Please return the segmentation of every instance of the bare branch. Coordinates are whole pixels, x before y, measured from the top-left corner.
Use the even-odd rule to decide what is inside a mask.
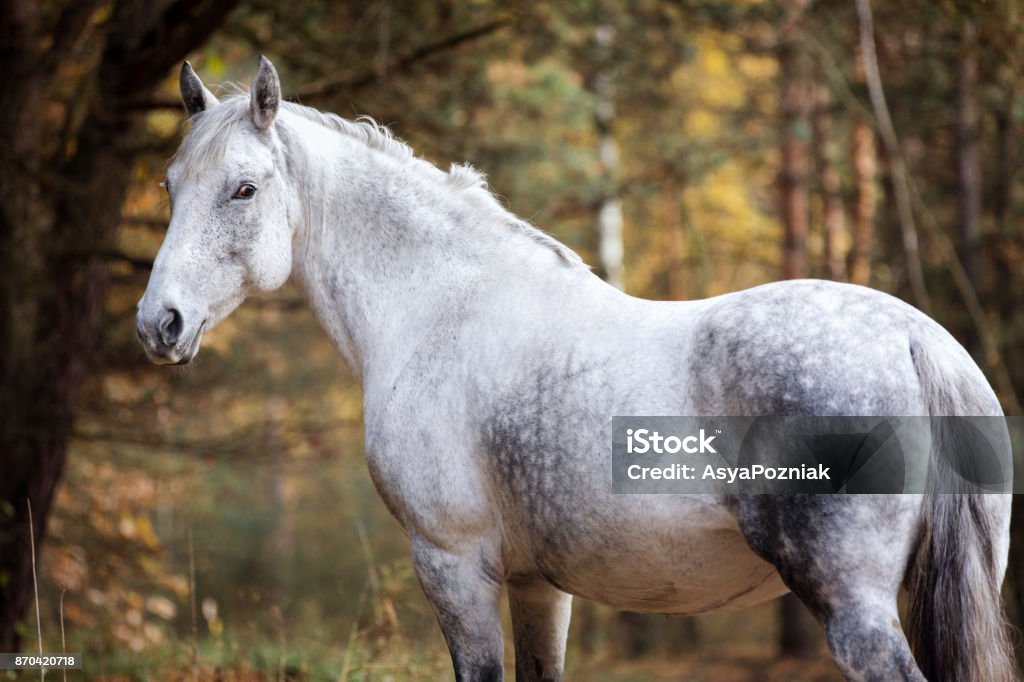
[[[156,228],[165,230],[168,226],[169,221],[168,217],[143,215],[133,215],[127,214],[121,216],[121,223],[126,224],[149,228]]]
[[[77,251],[64,254],[66,259],[94,259],[112,262],[118,262],[127,264],[136,269],[148,271],[152,269],[153,261],[149,259],[131,256],[122,252],[116,251]]]
[[[294,100],[324,98],[340,91],[357,90],[380,81],[383,74],[404,72],[423,60],[435,55],[458,47],[491,34],[507,26],[511,23],[508,19],[500,19],[444,37],[437,41],[423,45],[409,53],[393,60],[383,69],[375,68],[357,76],[338,79],[324,79],[310,83],[296,91],[290,98]]]
[[[80,0],[69,4],[63,8],[56,21],[52,31],[54,41],[46,56],[49,69],[55,72],[60,61],[77,50],[90,25],[90,21],[97,9],[97,3],[93,0]]]
[[[165,109],[176,110],[183,110],[183,105],[180,98],[164,97],[154,97],[153,99],[133,101],[127,104],[126,108],[132,110],[152,111]]]
[[[215,453],[226,460],[234,457],[245,456],[247,462],[252,463],[256,457],[265,452],[264,448],[259,447],[262,443],[262,435],[271,421],[258,419],[244,425],[217,435],[204,438],[167,438],[154,435],[140,434],[134,431],[100,430],[78,428],[71,434],[74,439],[85,442],[96,442],[163,449],[177,452],[198,454]],[[325,421],[306,420],[289,426],[288,432],[297,436],[307,434],[325,434],[360,428],[362,422],[358,419],[337,418]]]
[[[893,185],[911,288],[916,303],[923,312],[930,312],[931,306],[924,279],[918,244],[918,238],[911,201],[907,169],[885,96],[876,54],[872,13],[870,0],[855,0],[859,20],[860,38],[865,74],[870,98],[881,137],[893,170]]]

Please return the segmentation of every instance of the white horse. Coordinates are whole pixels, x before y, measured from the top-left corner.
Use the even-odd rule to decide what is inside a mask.
[[[997,399],[971,357],[937,324],[899,300],[865,288],[815,281],[790,281],[701,301],[659,303],[631,298],[596,278],[570,249],[503,209],[473,169],[458,165],[441,172],[372,122],[354,122],[282,101],[276,70],[262,57],[251,92],[217,101],[186,62],[181,71],[181,92],[193,124],[166,175],[173,217],[138,309],[137,332],[151,361],[161,364],[185,364],[196,355],[202,336],[251,294],[279,288],[291,275],[364,388],[366,460],[378,491],[409,537],[415,570],[448,642],[458,680],[502,680],[503,640],[498,598],[506,588],[512,617],[517,680],[561,679],[572,594],[630,610],[689,614],[748,607],[793,591],[822,623],[839,670],[849,679],[999,682],[1016,678],[999,595],[1008,554],[1008,495],[615,495],[608,480],[611,415],[1002,415]],[[901,586],[909,588],[911,647],[901,628],[896,599]]]

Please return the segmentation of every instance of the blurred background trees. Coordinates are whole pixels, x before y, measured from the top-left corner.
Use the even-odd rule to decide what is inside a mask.
[[[157,184],[183,130],[175,68],[186,55],[209,85],[248,81],[258,52],[271,56],[292,99],[347,116],[371,114],[437,164],[467,160],[483,170],[510,209],[556,235],[627,292],[653,299],[701,298],[785,277],[815,276],[868,284],[925,308],[967,345],[993,382],[1008,413],[1019,414],[1024,375],[1022,139],[1022,3],[1002,0],[981,4],[787,0],[736,3],[707,0],[548,3],[375,1],[366,3],[169,0],[30,3],[0,0],[0,60],[6,83],[0,91],[0,321],[0,650],[12,650],[32,613],[26,499],[31,500],[41,547],[41,615],[48,650],[58,649],[61,613],[72,649],[88,651],[99,672],[224,666],[278,675],[294,669],[332,677],[430,679],[448,666],[442,641],[408,567],[404,539],[375,496],[361,460],[360,395],[352,379],[291,288],[248,304],[209,336],[197,364],[181,370],[149,367],[134,337],[133,313],[167,222],[167,205]],[[622,616],[579,603],[570,645],[589,679],[615,675],[600,662],[647,656],[640,677],[651,677],[665,659],[674,675],[690,664],[726,675],[765,669],[780,651],[821,653],[821,640],[792,605],[690,619]],[[772,663],[779,679],[830,679],[831,665],[782,663]],[[1012,559],[1008,592],[1018,623],[1024,614],[1024,577]]]

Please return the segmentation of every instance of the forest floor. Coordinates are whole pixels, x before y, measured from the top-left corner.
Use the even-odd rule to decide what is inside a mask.
[[[613,661],[569,662],[565,680],[591,682],[663,682],[683,680],[690,682],[838,682],[842,678],[826,653],[812,660],[784,659],[772,658],[769,650],[755,647],[739,647],[734,651],[721,651],[714,654],[695,653],[672,660],[661,658],[648,658],[632,661]],[[355,666],[344,674],[285,670],[271,672],[244,667],[240,669],[200,667],[196,668],[169,668],[111,674],[90,674],[85,679],[107,682],[136,682],[140,680],[155,682],[187,681],[204,682],[268,682],[282,680],[343,680],[347,682],[416,682],[452,679],[450,665],[445,659],[422,661],[405,669],[388,665],[367,665]],[[0,677],[12,680],[38,680],[38,673],[23,672],[16,677]],[[505,660],[508,679],[514,680],[512,660]],[[69,671],[67,681],[83,679],[78,671]],[[48,679],[63,680],[58,670],[47,675]]]

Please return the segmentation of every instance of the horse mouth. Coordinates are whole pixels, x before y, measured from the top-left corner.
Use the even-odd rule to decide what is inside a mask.
[[[172,364],[177,365],[184,365],[190,363],[198,353],[199,348],[202,335],[205,329],[206,321],[205,319],[196,330],[192,337],[183,348],[177,361]]]

